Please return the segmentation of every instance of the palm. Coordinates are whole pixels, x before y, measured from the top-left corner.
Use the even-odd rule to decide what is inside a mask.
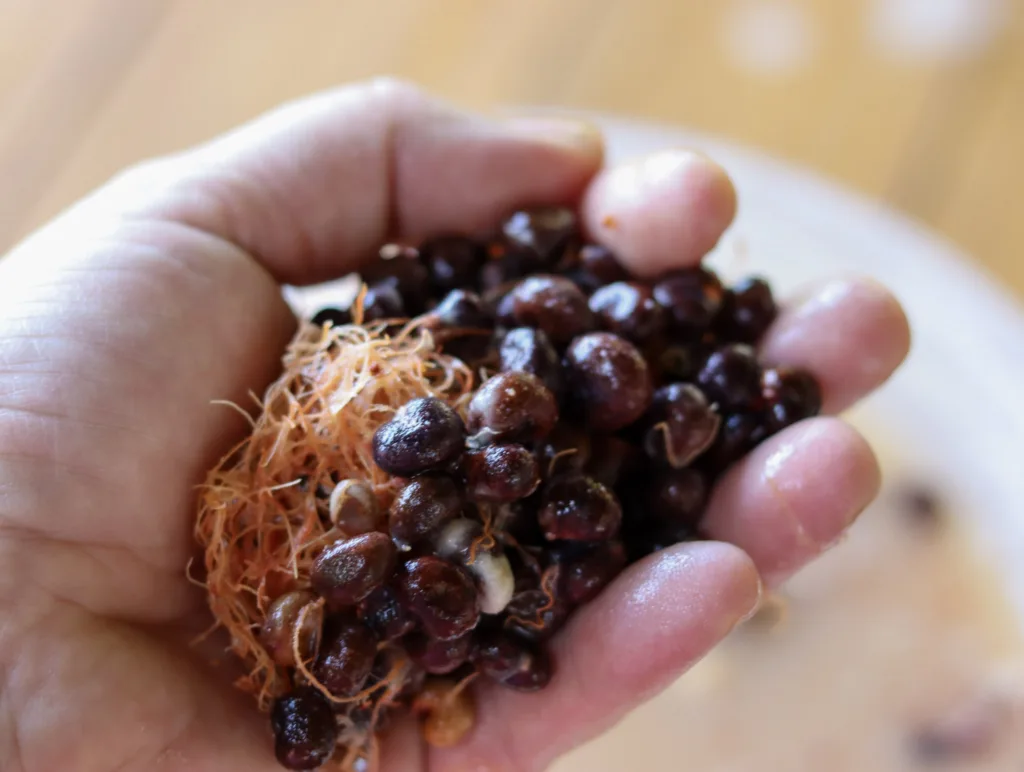
[[[169,770],[275,769],[264,719],[231,686],[230,666],[211,667],[211,646],[199,652],[188,642],[209,623],[202,591],[189,583],[183,570],[195,550],[191,532],[196,483],[246,425],[233,411],[211,405],[216,400],[244,401],[273,377],[294,322],[274,280],[306,281],[341,272],[384,234],[385,212],[374,228],[337,226],[325,235],[338,204],[320,195],[355,162],[342,150],[355,139],[336,135],[337,116],[311,103],[299,151],[289,144],[287,120],[237,140],[231,175],[196,180],[195,168],[165,185],[166,166],[135,174],[30,241],[0,264],[0,361],[0,599],[9,608],[0,631],[0,767],[18,772],[126,769]],[[734,547],[709,543],[672,551],[633,567],[568,626],[555,645],[562,667],[549,689],[535,695],[489,693],[476,731],[463,749],[427,755],[408,725],[386,742],[385,767],[534,769],[606,726],[670,680],[723,636],[755,600],[757,585],[751,561]],[[830,418],[805,429],[796,426],[740,465],[711,501],[711,532],[744,547],[769,579],[779,579],[830,542],[873,494],[876,469],[862,440]],[[433,204],[436,175],[421,182],[407,169],[402,210],[424,212],[424,223],[407,216],[402,231],[479,227],[522,199],[577,200],[596,168],[597,158],[485,137],[486,154],[468,152],[468,167],[448,203],[454,215]],[[848,305],[827,312],[856,318],[849,341],[884,366],[861,375],[825,359],[816,364],[805,337],[780,328],[777,356],[808,359],[826,385],[828,408],[839,409],[878,383],[902,357],[906,343],[902,317],[891,299],[863,285]],[[660,268],[655,242],[689,240],[698,255],[708,240],[682,218],[677,235],[656,230],[667,219],[652,211],[653,232],[616,246]],[[713,210],[713,193],[694,194],[693,170],[679,169],[676,200],[653,188],[636,215],[640,221],[657,206]],[[639,204],[618,199],[612,174],[595,182],[583,205],[593,218]],[[373,98],[416,104],[388,108],[381,120],[422,124],[423,97],[388,88]],[[791,453],[768,491],[761,477],[768,456],[804,431],[809,454]],[[447,123],[453,147],[432,147],[419,164],[437,172],[449,155],[466,152],[466,129]],[[823,471],[840,471],[844,482],[816,495],[814,485],[791,494],[786,482]],[[236,182],[246,178],[273,182],[261,198]],[[360,183],[350,207],[357,212],[374,194]],[[335,114],[352,108],[349,95],[333,97]],[[760,513],[757,524],[743,517],[747,509]],[[140,204],[135,193],[159,187]],[[369,150],[356,163],[373,163]],[[731,210],[711,230],[725,227]],[[625,655],[640,647],[643,659]]]

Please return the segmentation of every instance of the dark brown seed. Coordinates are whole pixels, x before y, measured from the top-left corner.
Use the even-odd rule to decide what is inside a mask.
[[[660,531],[664,532],[666,526],[673,528],[681,525],[688,533],[697,526],[703,513],[707,499],[708,487],[704,477],[695,469],[662,470],[653,476],[645,487],[648,510],[652,519],[657,522]]]
[[[400,549],[407,550],[414,544],[436,533],[439,528],[462,513],[463,498],[459,487],[453,479],[445,475],[433,474],[414,478],[397,494],[389,510],[389,528],[392,539]]]
[[[561,628],[569,614],[569,608],[562,600],[550,596],[540,589],[521,592],[514,596],[505,611],[503,626],[505,630],[528,641],[541,642],[548,639]]]
[[[480,617],[476,587],[469,575],[452,562],[433,556],[424,556],[408,561],[399,577],[398,589],[403,601],[419,620],[428,635],[439,640],[451,640],[465,635],[474,628]]]
[[[713,472],[719,473],[737,461],[769,435],[761,415],[753,413],[728,415],[724,418],[715,441],[701,459],[702,464],[706,463]]]
[[[488,630],[478,634],[473,644],[470,659],[478,671],[483,675],[495,681],[502,682],[529,667],[533,652],[533,647],[523,639],[498,630]]]
[[[455,289],[475,288],[478,280],[478,272],[486,256],[486,252],[482,244],[467,237],[454,235],[434,238],[421,245],[420,253],[429,270],[433,289],[436,294],[443,294]]]
[[[474,433],[476,445],[499,441],[518,442],[530,442],[540,440],[550,432],[558,420],[558,409],[554,396],[539,378],[528,373],[518,372],[505,372],[488,379],[475,393],[467,408],[467,419],[469,431]]]
[[[318,326],[330,325],[334,327],[340,327],[351,323],[351,312],[347,309],[342,309],[330,307],[322,309],[311,318],[311,324]]]
[[[561,563],[559,579],[564,596],[573,606],[589,602],[623,570],[628,562],[624,545],[616,540],[597,545],[584,554]]]
[[[535,275],[522,280],[516,287],[503,298],[498,307],[499,322],[507,326],[525,326],[543,330],[555,345],[564,345],[577,336],[595,329],[596,320],[588,305],[587,298],[576,285],[564,277],[549,275]]]
[[[412,660],[427,673],[435,675],[441,675],[453,672],[468,661],[472,643],[472,635],[468,634],[451,640],[436,640],[420,634],[412,636],[406,640],[404,644]]]
[[[638,447],[623,438],[613,435],[596,435],[591,438],[590,457],[586,464],[585,471],[588,476],[609,488],[614,488],[637,471],[643,464],[642,453]]]
[[[388,535],[380,532],[372,532],[335,542],[324,549],[314,562],[310,570],[310,582],[314,591],[326,600],[329,606],[335,609],[357,604],[385,582],[394,571],[397,555],[397,550]]]
[[[293,643],[294,634],[303,608],[315,601],[315,594],[302,590],[286,593],[273,601],[267,609],[266,617],[260,633],[260,640],[267,652],[276,663],[283,666],[295,666]],[[299,653],[308,658],[315,651],[319,637],[322,612],[314,613],[310,610],[305,613],[299,637]]]
[[[313,671],[317,679],[336,697],[348,697],[360,692],[371,671],[377,651],[377,638],[365,624],[347,615],[330,618],[325,626],[324,642]]]
[[[360,617],[382,640],[389,641],[397,639],[412,631],[415,627],[415,620],[409,611],[402,605],[393,589],[387,586],[379,588],[369,595],[360,605]]]
[[[538,454],[541,461],[541,473],[546,477],[571,471],[582,472],[590,462],[591,448],[591,435],[580,427],[564,422],[559,422],[540,446]]]
[[[755,409],[761,401],[761,369],[753,349],[745,344],[731,344],[720,348],[710,355],[697,377],[698,383],[709,399],[725,410],[735,410],[744,411]]]
[[[528,656],[517,671],[501,681],[502,685],[515,690],[525,692],[533,692],[544,688],[550,682],[552,675],[552,664],[549,656],[545,649],[538,648],[529,652]]]
[[[524,446],[515,444],[491,445],[480,451],[467,452],[462,458],[462,469],[466,482],[466,494],[471,499],[484,502],[510,502],[527,497],[537,489],[541,481],[540,470],[535,455]]]
[[[503,250],[489,259],[480,270],[479,276],[481,289],[487,293],[493,293],[512,282],[530,274],[543,270],[543,266],[538,257],[531,253],[515,250],[511,251]]]
[[[393,285],[386,283],[371,285],[365,294],[363,304],[363,323],[387,319],[403,318],[408,315],[403,297]]]
[[[394,288],[402,300],[406,313],[414,315],[422,312],[430,292],[430,279],[428,270],[419,257],[418,251],[412,247],[395,245],[387,245],[381,251],[381,256],[361,270],[361,278],[368,286],[385,285]]]
[[[311,687],[301,687],[273,701],[270,718],[275,741],[275,755],[283,767],[292,770],[305,770],[316,769],[328,761],[334,752],[339,732],[331,704],[320,692]]]
[[[624,428],[642,416],[650,404],[653,389],[650,373],[644,357],[635,346],[622,338],[610,333],[591,333],[575,339],[566,351],[568,385],[579,404],[590,427],[598,431],[614,431]]]
[[[660,388],[655,391],[647,418],[649,427],[644,436],[644,450],[651,459],[678,468],[685,467],[714,443],[722,419],[711,407],[702,391],[691,384],[676,383]]]
[[[723,300],[718,316],[715,321],[715,328],[725,340],[753,344],[759,341],[777,315],[777,308],[769,284],[761,278],[751,277],[739,282],[723,294]]]
[[[562,382],[562,370],[560,357],[546,334],[541,330],[528,327],[520,327],[508,331],[503,338],[499,351],[500,365],[499,369],[503,372],[525,372],[536,376],[542,380],[552,394],[557,395],[561,392]]]
[[[464,446],[465,430],[461,419],[455,411],[439,399],[432,397],[413,399],[398,409],[391,421],[378,428],[373,437],[373,453],[375,461],[384,471],[397,476],[410,477],[430,470],[444,468],[460,455]]]
[[[483,306],[482,299],[475,293],[469,290],[455,289],[447,293],[430,315],[444,327],[463,329],[481,329],[491,326],[491,322]]]
[[[679,333],[690,336],[703,332],[710,326],[722,303],[724,289],[716,274],[707,268],[699,267],[675,272],[661,279],[654,285],[653,294],[658,303],[662,305],[670,315],[672,327]]]
[[[588,294],[596,291],[599,287],[619,281],[624,281],[630,278],[628,273],[612,252],[605,247],[597,245],[585,245],[579,250],[577,265],[571,273],[572,280]]]
[[[637,343],[647,341],[662,333],[666,325],[666,313],[663,307],[655,301],[650,287],[637,282],[617,282],[597,289],[591,297],[589,303],[590,308],[598,317],[604,329]]]
[[[555,207],[545,207],[516,212],[507,219],[502,227],[503,234],[507,242],[517,249],[535,255],[544,264],[553,265],[560,259],[565,251],[577,237],[578,232],[575,214],[570,209]]]
[[[327,511],[331,523],[347,537],[384,529],[382,513],[372,486],[363,480],[346,479],[337,484],[328,496]]]
[[[544,489],[538,520],[546,538],[552,540],[596,541],[615,538],[622,523],[622,511],[619,501],[608,488],[592,479],[580,474],[566,474],[553,479]]]
[[[802,370],[786,368],[770,368],[763,372],[761,380],[761,395],[765,405],[765,415],[767,428],[771,433],[775,433],[801,420],[815,416],[820,412],[822,400],[820,386],[811,374]]]

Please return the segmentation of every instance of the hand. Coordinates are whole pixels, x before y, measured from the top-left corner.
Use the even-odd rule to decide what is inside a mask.
[[[694,263],[714,245],[735,214],[734,190],[721,168],[694,154],[672,150],[601,172],[601,138],[588,127],[557,120],[491,122],[457,113],[405,85],[375,81],[292,104],[203,147],[133,168],[59,217],[0,261],[0,768],[13,772],[140,770],[276,770],[265,717],[209,669],[205,655],[187,645],[192,631],[208,623],[202,591],[186,582],[197,482],[245,427],[238,415],[210,403],[259,391],[272,379],[295,325],[278,283],[306,284],[349,273],[385,239],[487,227],[518,204],[580,204],[586,227],[641,274]],[[727,474],[713,495],[705,523],[718,542],[681,544],[632,566],[560,634],[553,651],[560,668],[547,691],[527,695],[494,689],[481,696],[479,724],[460,748],[434,752],[422,746],[412,726],[398,727],[385,742],[384,769],[542,769],[555,757],[611,726],[630,709],[668,685],[756,608],[763,580],[776,584],[837,540],[877,491],[880,476],[870,449],[854,430],[833,417],[799,423],[762,445]],[[814,288],[785,307],[763,347],[767,359],[812,369],[824,387],[826,413],[840,411],[882,383],[907,353],[908,329],[899,305],[885,290],[868,281],[845,280]]]

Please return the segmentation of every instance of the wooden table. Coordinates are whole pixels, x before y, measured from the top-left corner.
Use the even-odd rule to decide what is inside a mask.
[[[0,249],[120,168],[137,159],[193,143],[302,92],[384,72],[414,79],[449,98],[480,108],[512,103],[593,108],[690,126],[723,135],[814,168],[872,196],[880,197],[952,237],[1019,293],[1024,287],[1024,0],[596,0],[0,0]],[[971,12],[939,29],[957,5]]]

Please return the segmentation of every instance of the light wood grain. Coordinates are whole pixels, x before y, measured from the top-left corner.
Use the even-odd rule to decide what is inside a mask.
[[[1024,0],[1013,0],[1011,23],[978,55],[960,61],[906,62],[877,48],[867,31],[868,0],[770,0],[795,7],[809,23],[812,45],[805,64],[788,71],[756,71],[746,67],[726,43],[734,15],[755,0],[373,0],[0,0],[0,248],[11,242],[128,163],[201,140],[278,103],[316,89],[384,73],[413,79],[444,96],[481,110],[508,103],[591,108],[686,125],[732,138],[813,168],[867,194],[887,200],[959,242],[1007,284],[1024,293],[1024,217],[1020,216],[1024,171]]]

